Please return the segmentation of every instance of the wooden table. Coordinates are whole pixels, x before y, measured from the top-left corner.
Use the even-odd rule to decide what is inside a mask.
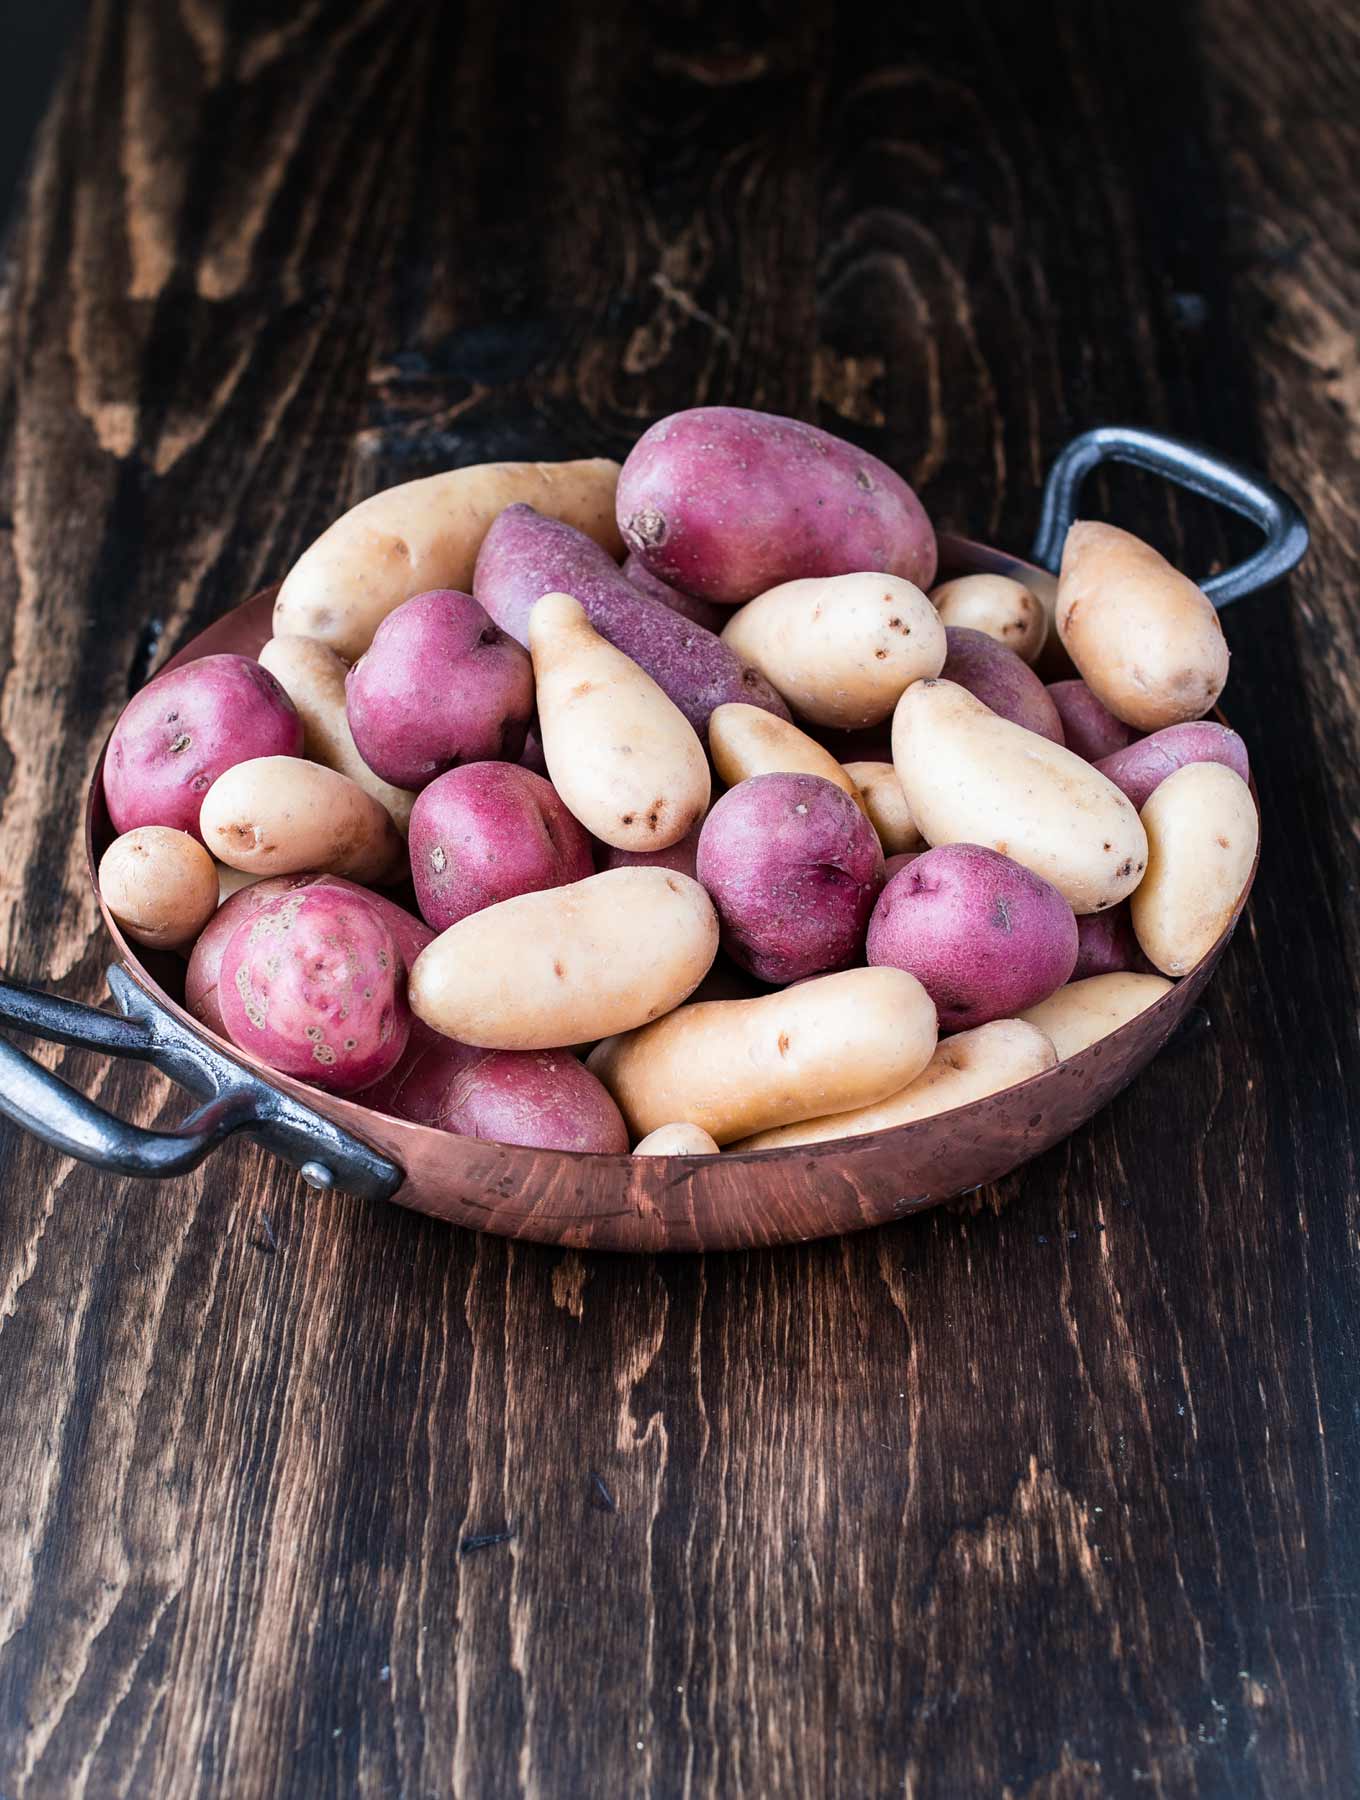
[[[1252,744],[1268,835],[1254,903],[1192,1032],[1086,1131],[965,1209],[784,1253],[647,1261],[512,1249],[389,1208],[318,1196],[247,1147],[163,1188],[105,1179],[5,1130],[0,1237],[0,1793],[8,1800],[84,1796],[1007,1796],[1353,1796],[1359,1784],[1356,1316],[1360,445],[1360,41],[1345,7],[1318,1],[891,7],[435,5],[434,0],[97,0],[42,133],[9,248],[3,303],[3,914],[7,971],[96,999],[105,960],[78,839],[84,783],[101,735],[159,655],[282,569],[339,508],[378,485],[500,455],[623,454],[643,423],[687,403],[730,400],[814,418],[889,457],[918,483],[940,523],[1024,550],[1045,466],[1068,435],[1100,420],[1152,423],[1265,466],[1310,512],[1316,549],[1291,585],[1232,608],[1230,712]],[[1244,544],[1213,512],[1134,476],[1098,487],[1090,501],[1204,571]],[[49,1047],[44,1060],[133,1119],[169,1121],[184,1105],[159,1077]]]

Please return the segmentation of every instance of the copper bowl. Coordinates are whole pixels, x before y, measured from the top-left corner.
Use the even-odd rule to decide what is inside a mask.
[[[1142,1015],[1052,1070],[989,1098],[925,1120],[866,1136],[783,1150],[704,1157],[645,1158],[546,1151],[464,1138],[392,1118],[282,1076],[208,1031],[182,1009],[183,963],[129,944],[101,901],[104,919],[122,965],[109,976],[122,1011],[138,1029],[137,1042],[108,1041],[123,1019],[11,987],[0,1016],[48,1034],[146,1057],[235,1114],[220,1120],[209,1105],[176,1133],[141,1133],[142,1149],[117,1155],[117,1133],[136,1129],[104,1120],[110,1144],[90,1137],[95,1110],[81,1100],[84,1136],[75,1127],[71,1089],[52,1100],[49,1076],[0,1041],[0,1107],[52,1142],[109,1168],[170,1174],[197,1161],[232,1129],[244,1128],[288,1156],[314,1185],[363,1191],[464,1226],[540,1243],[622,1251],[715,1250],[802,1241],[880,1225],[997,1180],[1074,1132],[1138,1074],[1182,1023],[1219,960],[1250,892],[1250,882],[1227,930],[1197,966]],[[1219,496],[1230,476],[1279,517],[1275,527],[1261,517],[1276,558],[1267,579],[1298,560],[1307,539],[1292,503],[1255,477],[1169,440],[1124,432],[1090,450],[1093,433],[1071,445],[1049,480],[1050,503],[1085,448],[1089,463],[1153,444],[1161,471],[1185,481],[1184,459],[1211,466]],[[269,635],[274,588],[250,598],[189,643],[166,666],[220,651],[254,656]],[[1036,564],[956,537],[941,540],[941,573],[1003,572],[1050,589],[1053,578]],[[91,881],[112,833],[102,797],[102,753],[88,792],[87,847]],[[1260,585],[1260,555],[1230,577],[1250,577],[1226,598]],[[82,1028],[78,1012],[105,1023],[97,1034]],[[42,1018],[43,1003],[64,1008],[61,1022]],[[14,1059],[26,1065],[28,1087],[20,1093]],[[164,1168],[148,1166],[165,1142]],[[1046,527],[1056,530],[1057,513],[1046,507]]]

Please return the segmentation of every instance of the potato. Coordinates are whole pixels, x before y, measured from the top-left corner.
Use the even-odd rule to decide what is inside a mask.
[[[533,607],[528,632],[538,696],[538,728],[553,785],[575,817],[606,845],[627,850],[663,849],[684,837],[706,811],[710,795],[710,773],[703,745],[682,712],[643,670],[595,631],[580,604],[568,594],[547,594]]]
[[[1064,742],[1063,726],[1056,707],[1039,678],[1018,656],[982,632],[956,627],[946,627],[948,653],[941,672],[942,678],[966,689],[994,713],[1060,745]]]
[[[928,588],[936,567],[936,540],[927,515],[911,488],[889,466],[854,446],[802,421],[734,407],[708,406],[678,412],[650,427],[632,448],[620,476],[616,515],[626,545],[655,575],[689,593],[721,604],[737,604],[791,579],[880,571]]]
[[[97,874],[100,896],[126,936],[136,942],[157,948],[176,949],[190,945],[217,911],[218,879],[216,865],[198,840],[182,831],[160,826],[142,826],[115,839],[102,856]]]
[[[692,1003],[651,1024],[599,1044],[587,1062],[614,1096],[634,1134],[647,1134],[680,1118],[707,1131],[719,1145],[793,1120],[865,1105],[901,1088],[925,1067],[936,1045],[934,1005],[914,978],[897,970],[853,969],[755,999]]]
[[[717,800],[700,833],[696,872],[718,910],[725,953],[762,981],[782,984],[849,965],[860,957],[866,926],[883,881],[883,853],[872,825],[842,790],[816,776],[778,772],[746,779]]]
[[[623,552],[612,513],[619,466],[604,458],[557,463],[502,462],[457,469],[392,487],[362,501],[329,527],[304,553],[283,582],[274,608],[274,636],[297,635],[320,639],[351,663],[367,649],[382,619],[412,596],[438,589],[469,590],[479,546],[496,516],[514,503],[526,503],[584,533],[612,556]]]
[[[929,594],[944,625],[977,630],[1014,652],[1027,664],[1033,664],[1044,647],[1049,627],[1048,616],[1039,598],[1021,582],[1010,577],[984,573],[959,577],[935,587]]]
[[[1053,884],[1076,913],[1097,912],[1127,896],[1142,878],[1147,859],[1147,841],[1135,810],[1114,785],[1072,752],[993,713],[965,690],[946,680],[916,683],[903,694],[894,718],[894,762],[912,815],[929,844],[976,843],[1008,856]]]
[[[524,505],[509,508],[493,525],[478,557],[473,592],[494,620],[516,640],[527,644],[529,615],[540,598],[550,592],[568,593],[579,601],[597,632],[651,677],[702,736],[713,708],[725,702],[743,701],[787,717],[788,708],[759,672],[746,666],[719,638],[631,584],[605,551],[581,533]]]
[[[360,1096],[365,1106],[398,1118],[470,1138],[559,1151],[628,1154],[629,1136],[620,1111],[604,1087],[569,1050],[492,1051],[443,1040],[415,1043],[392,1074]]]
[[[1083,680],[1077,678],[1048,683],[1047,691],[1060,717],[1065,746],[1085,760],[1094,763],[1134,743],[1138,733],[1111,714]]]
[[[1148,545],[1127,532],[1100,522],[1080,521],[1072,524],[1065,542],[1059,579],[1057,622],[1062,641],[1089,687],[1112,713],[1127,724],[1148,732],[1201,717],[1215,705],[1228,676],[1229,652],[1217,615],[1206,595]]]
[[[731,614],[728,609],[686,594],[652,574],[638,558],[630,553],[623,564],[623,573],[628,582],[645,595],[658,601],[716,635],[720,635]]]
[[[163,825],[200,838],[199,817],[204,797],[217,777],[238,763],[262,756],[298,756],[303,747],[303,725],[290,699],[273,676],[248,657],[223,654],[201,658],[157,676],[130,701],[113,729],[104,762],[103,785],[111,823],[120,835],[143,825]]]
[[[568,886],[516,897],[467,917],[445,931],[418,959],[409,979],[410,1002],[418,1018],[449,1037],[491,1048],[544,1049],[586,1043],[642,1024],[679,1005],[702,979],[718,948],[718,921],[709,898],[699,883],[662,869],[630,868],[607,871]]]
[[[490,761],[463,765],[444,774],[422,791],[413,810],[409,843],[413,881],[421,914],[428,924],[440,932],[468,915],[518,895],[566,885],[595,873],[590,838],[547,780],[515,764]]]
[[[701,819],[677,842],[662,849],[653,851],[632,851],[601,844],[600,868],[616,868],[643,866],[665,868],[697,879],[696,873],[698,844],[703,821]]]
[[[1251,875],[1259,839],[1259,820],[1250,789],[1238,774],[1218,763],[1189,763],[1160,783],[1140,813],[1149,844],[1148,869],[1130,902],[1132,922],[1140,947],[1156,968],[1173,977],[1185,974],[1210,950],[1231,923]]]
[[[218,860],[246,872],[267,875],[314,871],[342,874],[362,883],[395,880],[405,867],[405,848],[385,808],[346,776],[317,764],[285,756],[266,756],[235,765],[216,779],[202,802],[201,825],[204,841]]]
[[[1056,1049],[1042,1030],[1016,1018],[996,1020],[941,1040],[925,1069],[895,1093],[873,1104],[755,1134],[732,1146],[737,1152],[776,1149],[867,1134],[904,1125],[962,1107],[1022,1083],[1056,1065]]]
[[[1077,920],[1078,932],[1077,958],[1070,979],[1076,981],[1099,974],[1126,972],[1152,973],[1152,967],[1139,947],[1133,928],[1129,902],[1125,900],[1117,906],[1096,914],[1084,915]]]
[[[383,805],[401,835],[406,836],[415,793],[384,781],[368,766],[356,747],[347,716],[345,683],[348,665],[327,645],[317,640],[295,637],[279,637],[268,640],[259,653],[259,662],[280,683],[295,706],[304,727],[303,755],[348,777]]]
[[[1160,783],[1180,768],[1193,763],[1217,763],[1234,771],[1244,782],[1250,778],[1246,745],[1236,732],[1213,721],[1203,720],[1167,727],[1101,759],[1095,766],[1129,798],[1140,812]]]
[[[763,593],[735,612],[723,632],[723,641],[746,663],[759,670],[799,717],[814,724],[845,730],[871,727],[888,718],[902,691],[918,678],[939,675],[946,653],[945,632],[938,615],[919,587],[889,575],[862,573],[788,581]]]
[[[885,854],[896,854],[921,848],[923,841],[912,817],[892,762],[860,761],[842,765],[857,788],[862,806],[875,829]]]
[[[1070,906],[1055,886],[1008,857],[974,843],[953,843],[925,851],[882,890],[867,930],[867,960],[871,966],[895,966],[916,975],[935,1003],[942,1031],[959,1031],[1014,1015],[1056,990],[1071,978],[1078,950],[1078,928]]]
[[[790,723],[748,705],[730,704],[716,709],[709,722],[708,750],[720,778],[731,788],[755,776],[779,772],[815,775],[835,785],[850,796],[867,817],[867,808],[853,779],[826,749]]]
[[[633,1150],[634,1156],[689,1156],[717,1154],[720,1148],[711,1135],[700,1127],[685,1123],[674,1123],[660,1126],[640,1140]]]
[[[235,894],[243,889],[257,884],[265,878],[228,867],[227,865],[213,862],[218,878],[219,907]]]
[[[1172,983],[1159,975],[1135,973],[1108,973],[1070,982],[1047,999],[1025,1010],[1021,1017],[1044,1032],[1053,1042],[1059,1061],[1065,1061],[1120,1028],[1171,990]]]
[[[921,850],[898,853],[885,859],[885,882],[892,879],[903,868],[910,866],[925,850]]]

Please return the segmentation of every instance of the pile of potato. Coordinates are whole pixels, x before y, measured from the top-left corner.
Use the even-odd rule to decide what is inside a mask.
[[[407,1120],[508,1143],[585,1151],[683,1155],[770,1148],[867,1133],[963,1105],[1032,1077],[1126,1023],[1204,957],[1231,921],[1254,864],[1258,825],[1241,738],[1207,719],[1227,676],[1228,652],[1213,606],[1154,550],[1113,526],[1074,524],[1056,584],[970,574],[935,587],[936,537],[916,495],[884,463],[806,423],[710,406],[677,414],[646,431],[625,463],[501,464],[458,470],[379,493],[341,518],[302,557],[283,584],[260,659],[210,655],[157,677],[128,705],[108,745],[103,785],[116,837],[99,868],[103,899],[132,939],[188,953],[186,1004],[199,1020],[275,1069]],[[1055,633],[1077,674],[1045,685],[1033,669]]]

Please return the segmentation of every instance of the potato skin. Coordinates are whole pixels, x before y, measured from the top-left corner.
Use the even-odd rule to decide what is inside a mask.
[[[925,1069],[912,1081],[882,1101],[860,1108],[755,1134],[731,1146],[737,1152],[777,1149],[867,1134],[904,1125],[965,1106],[1024,1082],[1057,1065],[1057,1053],[1045,1033],[1021,1019],[1008,1018],[996,1020],[941,1040]]]
[[[633,851],[600,844],[600,869],[635,867],[653,867],[669,869],[697,880],[697,849],[703,821],[699,820],[679,841],[662,849],[653,851]]]
[[[844,771],[854,783],[859,793],[861,804],[878,836],[886,856],[922,848],[923,839],[912,817],[894,767],[891,761],[860,761],[843,764]]]
[[[220,861],[245,872],[269,875],[314,871],[341,874],[361,883],[394,879],[405,866],[405,848],[385,808],[347,777],[324,766],[289,757],[268,756],[237,764],[220,776],[205,796],[200,817],[205,844]]]
[[[696,870],[719,912],[724,952],[759,979],[779,985],[848,966],[860,956],[868,921],[884,879],[882,849],[870,822],[840,789],[816,776],[773,772],[741,782],[716,802],[700,833]]]
[[[1160,975],[1122,972],[1097,975],[1069,982],[1046,1000],[1026,1010],[1021,1016],[1046,1034],[1054,1044],[1059,1061],[1065,1061],[1119,1029],[1171,990],[1172,983]]]
[[[926,840],[931,844],[980,843],[1026,866],[1056,887],[1076,913],[1097,912],[1122,900],[1141,880],[1147,861],[1147,841],[1136,811],[1114,785],[1068,750],[993,713],[960,686],[943,680],[916,683],[903,694],[894,718],[894,761],[909,807]]]
[[[197,838],[169,827],[142,826],[113,840],[99,863],[98,886],[104,902],[126,936],[139,943],[158,948],[177,949],[189,946],[218,909],[218,874],[212,859]]]
[[[1133,929],[1129,901],[1124,901],[1117,906],[1095,914],[1084,915],[1078,919],[1078,953],[1070,978],[1074,982],[1096,975],[1124,972],[1153,973],[1152,967],[1139,946]]]
[[[841,731],[867,728],[887,719],[905,687],[915,680],[940,674],[946,651],[945,629],[926,595],[911,583],[888,575],[863,573],[788,581],[757,596],[731,616],[722,640],[746,663],[758,669],[802,720]]]
[[[633,1150],[633,1156],[689,1156],[718,1154],[721,1148],[709,1134],[700,1127],[681,1122],[664,1125],[649,1133],[637,1143]]]
[[[322,883],[275,898],[241,922],[225,947],[217,988],[221,1012],[230,1040],[272,1067],[332,1093],[353,1094],[383,1077],[400,1061],[410,1034],[410,1016],[403,990],[404,966],[391,931],[363,896]]]
[[[409,842],[413,880],[421,915],[438,932],[471,914],[509,898],[582,880],[594,873],[590,838],[547,780],[516,764],[491,761],[466,764],[441,776],[422,791],[413,810]]]
[[[1103,704],[1082,679],[1076,678],[1048,683],[1047,691],[1060,717],[1066,747],[1093,764],[1128,747],[1139,737],[1134,729],[1115,717]]]
[[[530,660],[523,647],[499,629],[471,595],[447,589],[415,596],[398,607],[379,625],[369,648],[348,673],[345,690],[348,721],[361,757],[377,776],[397,786],[417,791],[448,769],[462,763],[502,759],[512,762],[520,755],[534,710],[534,683]]]
[[[649,598],[656,600],[719,637],[731,615],[729,609],[684,593],[653,574],[640,559],[630,553],[625,559],[622,572],[629,583]]]
[[[896,966],[915,975],[935,1002],[942,1032],[961,1031],[1017,1014],[1070,980],[1078,951],[1078,926],[1069,904],[1052,884],[1007,857],[977,844],[954,843],[925,851],[883,889],[869,924],[866,955],[870,966]]]
[[[929,594],[944,625],[978,630],[1008,648],[1028,664],[1033,664],[1043,650],[1049,627],[1048,614],[1038,597],[1027,586],[1012,577],[983,573],[959,577],[936,586]]]
[[[787,706],[758,671],[746,667],[720,639],[632,585],[606,552],[581,533],[526,506],[510,506],[487,532],[478,560],[472,591],[494,620],[516,640],[527,644],[529,616],[540,597],[552,592],[567,593],[579,601],[597,632],[645,671],[657,683],[702,737],[712,710],[724,702],[743,701],[787,718]]]
[[[678,412],[652,426],[634,445],[620,475],[616,516],[626,545],[655,575],[687,592],[721,604],[739,604],[784,581],[878,570],[928,588],[936,568],[935,535],[923,507],[910,486],[882,461],[818,428],[790,418],[735,407],[709,406]]]
[[[1016,654],[983,633],[962,627],[946,627],[948,653],[940,677],[965,689],[996,714],[1061,746],[1064,742],[1063,726],[1056,707],[1039,678]]]
[[[1062,641],[1087,684],[1112,713],[1129,725],[1148,732],[1200,717],[1214,707],[1228,676],[1229,652],[1216,612],[1206,596],[1153,549],[1129,533],[1103,523],[1079,520],[1068,529],[1059,577],[1057,624]]]
[[[1236,732],[1213,721],[1201,720],[1168,727],[1102,759],[1096,765],[1100,772],[1121,789],[1140,812],[1159,785],[1177,770],[1192,763],[1218,763],[1234,771],[1244,782],[1250,778],[1247,746]]]
[[[730,788],[761,774],[786,773],[814,775],[843,790],[867,816],[866,806],[853,779],[826,749],[790,722],[776,718],[753,707],[737,703],[717,708],[709,721],[709,752],[719,776]]]
[[[110,818],[119,835],[142,825],[164,825],[202,839],[198,821],[203,800],[216,778],[234,765],[262,756],[299,756],[303,745],[303,723],[277,679],[249,657],[221,654],[198,659],[157,676],[127,704],[112,733],[104,762],[103,785]]]
[[[702,1002],[683,1006],[650,1025],[599,1044],[586,1064],[612,1092],[634,1134],[648,1134],[680,1118],[703,1128],[719,1145],[795,1119],[865,1105],[901,1088],[926,1066],[936,1042],[935,1009],[919,983],[899,970],[854,969],[808,981],[791,989],[750,1000]]]
[[[431,1028],[463,1042],[508,1049],[545,1049],[585,1043],[638,1026],[679,1005],[702,979],[718,948],[718,921],[711,902],[699,883],[660,868],[610,869],[569,886],[516,897],[465,918],[444,932],[417,960],[408,985],[413,1011]]]
[[[479,547],[494,519],[508,506],[523,502],[589,536],[609,556],[623,553],[613,515],[618,464],[600,458],[558,463],[506,462],[472,466],[401,484],[367,498],[341,517],[310,546],[286,577],[275,605],[273,634],[316,637],[351,663],[367,649],[381,620],[410,597],[436,589],[469,590]]]
[[[1141,811],[1149,845],[1148,870],[1130,902],[1132,922],[1140,946],[1154,966],[1167,975],[1183,976],[1211,949],[1231,922],[1251,874],[1259,839],[1259,821],[1250,789],[1238,774],[1218,762],[1189,763],[1160,783]]]

